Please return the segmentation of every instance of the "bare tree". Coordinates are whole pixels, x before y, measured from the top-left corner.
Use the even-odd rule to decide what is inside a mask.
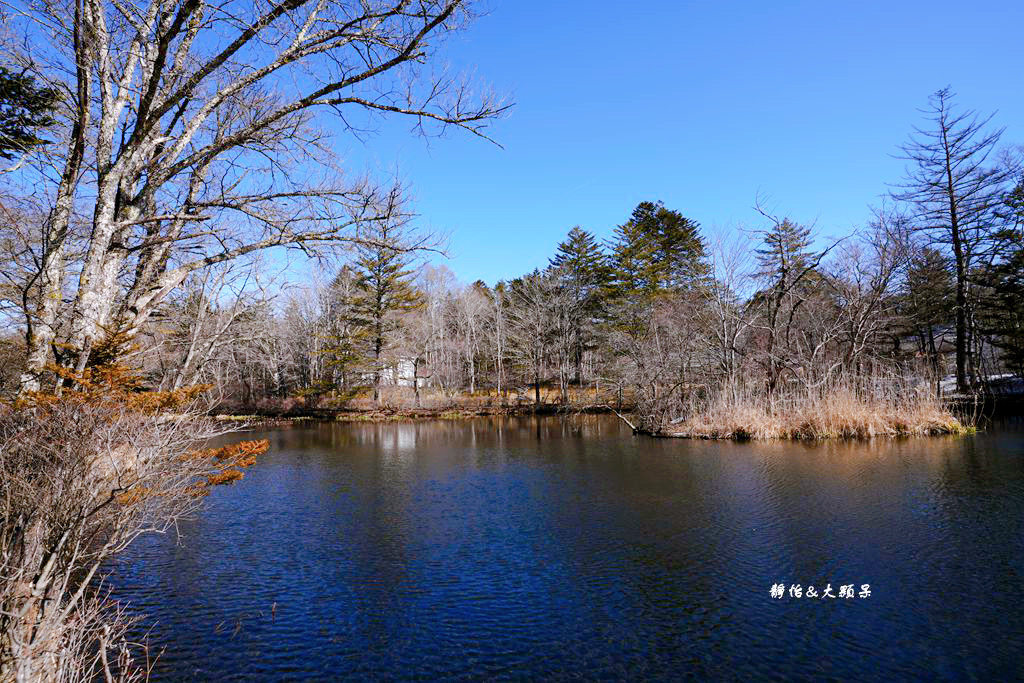
[[[457,286],[454,274],[445,266],[427,266],[422,269],[417,287],[424,297],[424,327],[426,339],[425,358],[432,384],[452,393],[457,389],[460,375],[454,352],[454,314],[452,310],[452,304]]]
[[[492,314],[491,319],[493,323],[489,330],[493,346],[493,362],[495,373],[495,381],[496,391],[503,403],[505,399],[505,357],[507,346],[506,302],[508,295],[506,283],[498,283],[494,288],[492,294]]]
[[[905,271],[908,260],[909,241],[906,218],[901,214],[879,209],[865,236],[844,243],[830,278],[837,298],[838,311],[842,321],[843,365],[859,373],[862,364],[868,356],[876,355],[884,349],[887,339],[899,325],[898,301],[896,297],[897,280]]]
[[[268,291],[274,280],[265,276],[262,263],[258,260],[249,262],[233,261],[194,273],[184,284],[179,293],[168,299],[144,330],[143,364],[155,375],[153,383],[162,389],[172,390],[217,380],[213,367],[226,361],[228,348],[249,344],[266,335],[265,322],[259,314],[263,304],[272,298]],[[223,386],[217,386],[218,394],[223,394]]]
[[[468,376],[468,388],[471,393],[475,392],[478,385],[478,358],[481,354],[484,337],[484,331],[489,322],[489,316],[491,307],[490,296],[485,285],[481,281],[463,288],[457,295],[456,302],[457,322],[460,340],[459,344]]]
[[[701,290],[706,299],[706,305],[699,310],[704,328],[711,338],[718,366],[727,380],[734,379],[739,368],[739,358],[742,335],[751,322],[746,318],[747,309],[743,305],[745,290],[752,278],[751,254],[745,238],[739,234],[735,239],[729,240],[722,238],[712,242],[708,259],[710,271],[708,285]]]
[[[947,86],[931,96],[926,114],[931,125],[928,129],[915,128],[910,141],[902,147],[902,158],[910,162],[905,179],[893,193],[894,198],[912,205],[915,227],[933,244],[948,248],[952,254],[955,277],[956,380],[959,392],[967,391],[971,383],[969,368],[971,339],[969,282],[972,268],[1002,224],[1000,213],[1009,182],[1015,173],[1011,166],[991,163],[990,158],[1002,134],[1002,128],[985,132],[993,116],[981,117],[971,110],[957,112],[953,105],[954,93]]]
[[[536,407],[541,405],[540,385],[545,375],[545,361],[549,358],[557,320],[552,314],[552,302],[558,283],[551,274],[539,270],[511,282],[509,296],[510,304],[507,319],[510,350],[529,376],[534,386],[534,400]]]
[[[46,150],[35,179],[46,186],[50,202],[38,249],[38,295],[32,303],[25,388],[35,387],[58,334],[58,313],[65,294],[73,304],[66,336],[68,367],[84,368],[94,344],[113,331],[134,336],[161,302],[196,270],[265,249],[288,246],[313,254],[341,240],[352,239],[351,226],[378,220],[394,221],[405,212],[400,188],[379,188],[365,179],[341,177],[329,163],[328,127],[357,133],[377,115],[409,116],[418,132],[434,135],[454,126],[485,137],[485,125],[506,107],[491,96],[474,97],[466,80],[429,71],[442,36],[462,27],[472,14],[467,0],[376,0],[365,2],[334,0],[261,0],[246,6],[199,0],[150,0],[141,4],[99,0],[26,1],[15,4],[12,18],[26,34],[47,39],[15,55],[62,92],[61,140]],[[71,228],[76,215],[87,220],[86,238],[75,240]]]

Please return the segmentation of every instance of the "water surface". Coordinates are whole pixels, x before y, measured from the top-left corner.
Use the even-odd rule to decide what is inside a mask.
[[[216,489],[201,512],[174,535],[146,537],[131,548],[110,578],[116,595],[142,615],[152,646],[165,647],[154,680],[258,680],[348,678],[642,678],[788,676],[850,678],[1013,678],[1024,672],[1024,431],[1009,428],[969,437],[815,445],[716,443],[634,437],[613,418],[587,416],[380,424],[321,424],[254,435],[271,439],[271,449],[238,485]],[[841,585],[870,586],[870,598],[790,598],[793,584],[839,594]],[[782,600],[770,596],[776,583],[788,588]]]

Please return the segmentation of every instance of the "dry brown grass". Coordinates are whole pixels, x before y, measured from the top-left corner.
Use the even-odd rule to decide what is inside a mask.
[[[768,400],[762,391],[732,387],[721,390],[709,400],[687,412],[684,418],[663,428],[662,435],[696,438],[748,440],[781,439],[812,440],[832,438],[870,438],[880,436],[915,436],[965,433],[972,429],[960,422],[924,384],[890,380],[886,382],[845,381],[814,389],[788,387],[785,395]]]

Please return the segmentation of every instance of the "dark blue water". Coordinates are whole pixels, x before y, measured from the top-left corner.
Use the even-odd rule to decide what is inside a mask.
[[[612,419],[583,417],[385,424],[326,424],[267,433],[273,448],[237,485],[215,490],[201,513],[180,527],[181,538],[154,535],[136,542],[110,578],[117,597],[130,602],[154,650],[163,647],[154,680],[408,679],[764,677],[1006,679],[1024,674],[1024,433],[1011,428],[971,437],[824,445],[711,443],[634,437]],[[870,586],[870,598],[790,598],[792,584],[839,593],[841,585]],[[786,598],[771,598],[774,584],[786,585]]]

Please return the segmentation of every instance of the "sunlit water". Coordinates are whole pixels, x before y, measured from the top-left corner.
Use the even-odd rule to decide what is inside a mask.
[[[155,680],[252,680],[362,678],[593,678],[764,677],[1007,679],[1024,674],[1024,433],[1013,427],[971,437],[824,445],[712,443],[634,437],[612,418],[580,417],[385,424],[327,424],[265,433],[272,448],[240,483],[215,490],[198,516],[180,526],[181,537],[155,536],[136,542],[110,577],[116,595],[144,617],[152,649],[166,648],[154,672]],[[839,593],[840,586],[869,584],[870,598],[790,598],[791,584]],[[785,583],[786,598],[772,599],[771,588]]]

